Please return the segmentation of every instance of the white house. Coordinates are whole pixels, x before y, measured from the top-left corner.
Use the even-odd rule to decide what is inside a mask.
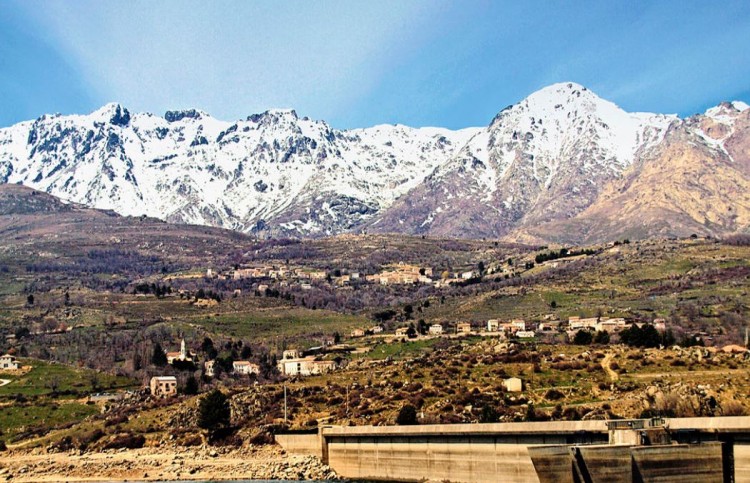
[[[522,379],[515,377],[510,377],[512,378],[505,379],[502,384],[506,391],[511,392],[522,392]]]
[[[526,322],[522,319],[515,319],[511,321],[511,330],[514,331],[526,331]]]
[[[473,271],[462,272],[461,277],[462,279],[467,280],[473,278],[474,278],[475,274]]]
[[[443,329],[442,325],[438,324],[434,324],[430,326],[428,330],[429,334],[438,335],[442,334],[443,333]]]
[[[307,376],[326,373],[334,370],[337,367],[335,361],[325,360],[316,360],[314,356],[309,356],[304,358],[286,359],[280,360],[277,364],[277,368],[282,374],[292,376],[294,375]]]
[[[533,331],[522,331],[520,330],[515,333],[515,337],[522,338],[534,338],[535,336],[535,332]]]
[[[259,365],[248,361],[233,361],[233,372],[236,374],[241,374],[245,375],[254,374],[259,374],[260,370]]]
[[[0,356],[0,370],[14,370],[18,369],[18,363],[15,357],[6,353],[5,355]]]
[[[209,360],[204,363],[204,371],[207,377],[214,377],[215,375],[215,360]]]
[[[497,319],[489,319],[487,323],[487,331],[490,332],[497,332],[499,329],[500,325],[500,321]]]

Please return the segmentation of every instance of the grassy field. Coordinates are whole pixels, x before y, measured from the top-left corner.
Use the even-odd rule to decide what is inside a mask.
[[[3,430],[1,438],[8,439],[17,434],[36,427],[52,428],[71,423],[79,422],[87,417],[98,413],[99,409],[94,405],[88,405],[71,401],[58,402],[50,401],[41,403],[37,401],[33,403],[21,405],[6,405],[0,406],[0,426]]]
[[[136,387],[135,381],[122,377],[117,377],[85,369],[78,369],[63,365],[46,362],[38,360],[21,359],[19,363],[33,367],[28,373],[21,375],[15,375],[11,373],[0,373],[0,378],[10,380],[9,384],[0,387],[0,399],[17,395],[30,396],[47,396],[53,393],[54,387],[58,393],[73,393],[73,395],[86,395],[96,391],[132,388]],[[93,387],[95,381],[97,388]]]
[[[202,326],[211,332],[255,339],[261,339],[273,340],[277,338],[293,338],[308,335],[326,334],[330,335],[336,332],[346,334],[353,329],[370,323],[363,316],[344,314],[323,310],[313,310],[301,308],[292,308],[265,309],[234,313],[219,313],[212,315],[197,315],[190,318],[191,322]]]

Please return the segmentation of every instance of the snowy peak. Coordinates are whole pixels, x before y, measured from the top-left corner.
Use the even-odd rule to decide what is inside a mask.
[[[93,112],[90,116],[92,120],[111,124],[115,126],[127,126],[131,119],[130,112],[123,106],[118,103],[110,103]]]

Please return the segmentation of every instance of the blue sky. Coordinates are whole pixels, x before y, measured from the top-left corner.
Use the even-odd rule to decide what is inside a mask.
[[[502,108],[553,82],[576,81],[626,109],[691,115],[724,100],[750,100],[750,2],[662,1],[422,1],[418,0],[278,1],[50,1],[25,0],[0,2],[0,127],[51,112],[87,113],[110,101],[120,102],[133,111],[163,112],[175,108],[200,108],[221,119],[232,120],[271,108],[295,108],[299,114],[325,120],[340,129],[386,123],[457,128],[484,125]]]

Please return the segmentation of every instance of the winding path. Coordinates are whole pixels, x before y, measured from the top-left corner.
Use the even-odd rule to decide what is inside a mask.
[[[617,382],[619,379],[619,374],[612,369],[610,365],[614,356],[614,354],[610,352],[604,358],[601,363],[602,367],[609,377],[611,382]]]

